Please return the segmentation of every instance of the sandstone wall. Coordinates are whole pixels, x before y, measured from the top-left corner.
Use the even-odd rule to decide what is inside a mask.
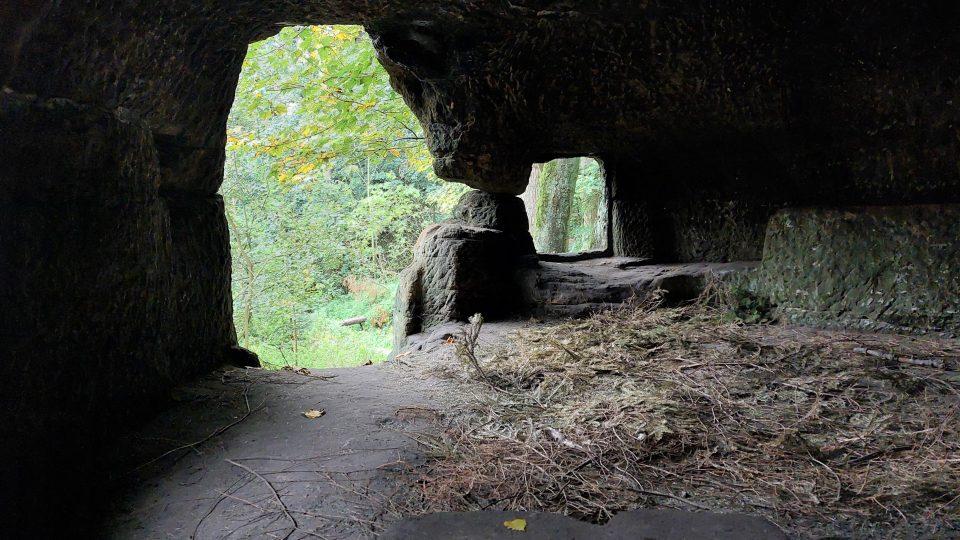
[[[775,214],[768,227],[761,266],[752,280],[751,288],[768,299],[785,322],[879,330],[960,333],[960,205],[920,205],[913,206],[786,209]]]

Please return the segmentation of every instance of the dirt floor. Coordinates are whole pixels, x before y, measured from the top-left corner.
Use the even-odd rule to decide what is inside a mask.
[[[150,539],[299,538],[374,538],[393,517],[394,507],[405,499],[411,482],[404,474],[424,460],[416,441],[419,432],[431,429],[439,384],[414,378],[389,365],[306,373],[233,369],[218,372],[176,391],[177,405],[124,440],[115,467],[127,471],[128,493],[103,536],[111,538]]]
[[[103,536],[113,538],[375,538],[399,518],[431,511],[502,510],[558,511],[601,523],[617,512],[631,508],[736,511],[768,518],[793,538],[960,538],[960,489],[956,426],[960,413],[960,380],[950,358],[940,367],[920,365],[930,357],[913,353],[914,364],[878,357],[888,351],[959,351],[957,341],[733,324],[698,330],[669,328],[688,319],[657,310],[651,323],[622,311],[586,321],[546,323],[536,320],[483,325],[474,352],[486,371],[481,377],[462,355],[463,325],[448,325],[411,341],[412,347],[388,365],[309,372],[229,369],[177,390],[175,406],[124,440],[114,470],[125,470],[128,490]],[[627,331],[584,344],[574,336],[613,326]],[[674,331],[688,332],[679,350],[667,336]],[[665,403],[674,396],[663,388],[681,391],[684,402]],[[644,334],[646,323],[667,329]],[[940,408],[914,418],[925,405]],[[782,416],[765,421],[762,410]],[[627,432],[632,438],[628,445],[617,442]]]

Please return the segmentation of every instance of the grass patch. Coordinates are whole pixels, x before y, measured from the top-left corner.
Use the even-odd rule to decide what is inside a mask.
[[[251,350],[258,354],[265,368],[278,369],[288,366],[303,367],[317,369],[361,366],[370,363],[376,364],[385,361],[391,349],[393,336],[391,312],[396,283],[378,284],[371,282],[356,283],[352,281],[348,286],[349,292],[320,307],[312,316],[306,337],[295,353],[291,348],[280,348],[265,342],[251,343]],[[367,317],[368,323],[346,327],[340,326],[340,321],[359,316]]]

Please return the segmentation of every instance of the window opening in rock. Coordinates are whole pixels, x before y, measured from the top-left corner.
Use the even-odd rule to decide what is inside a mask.
[[[530,225],[530,231],[538,252],[542,254],[566,254],[601,255],[605,253],[608,245],[608,204],[607,183],[601,162],[589,157],[574,157],[553,160],[544,164],[534,164],[527,189],[522,196]]]
[[[249,46],[229,123],[223,195],[231,233],[235,322],[240,345],[256,352],[266,367],[341,367],[383,361],[391,348],[392,307],[398,272],[410,262],[413,242],[427,225],[445,219],[466,187],[435,178],[419,124],[400,96],[392,90],[367,35],[360,26],[287,27],[276,36]]]

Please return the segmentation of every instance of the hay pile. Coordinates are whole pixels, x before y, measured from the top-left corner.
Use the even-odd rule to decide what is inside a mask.
[[[640,306],[599,314],[589,319],[517,331],[514,346],[488,357],[464,392],[468,410],[448,422],[441,437],[427,442],[434,457],[420,482],[426,510],[508,509],[558,512],[601,523],[620,510],[655,506],[749,512],[769,517],[790,533],[803,535],[886,536],[895,528],[930,535],[957,534],[960,525],[960,375],[955,371],[956,341],[804,330],[767,325],[747,325],[729,318],[726,311],[703,303],[668,309],[653,300]],[[477,372],[468,366],[460,374]]]

